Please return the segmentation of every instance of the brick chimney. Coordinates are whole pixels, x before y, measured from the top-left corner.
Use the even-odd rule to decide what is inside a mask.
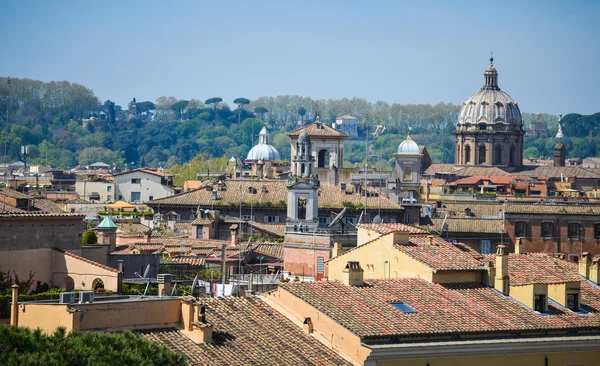
[[[239,244],[239,234],[238,225],[232,225],[230,229],[231,231],[231,246],[235,246]]]
[[[600,264],[599,262],[600,258],[596,257],[592,259],[592,261],[589,272],[590,275],[589,280],[597,284],[600,284]]]
[[[346,266],[343,270],[343,283],[348,286],[362,286],[364,282],[363,281],[363,274],[364,272],[360,265],[359,261],[348,261]]]
[[[508,255],[505,251],[505,245],[497,245],[496,262],[495,264],[496,268],[495,284],[494,285],[495,289],[501,292],[506,296],[510,295],[509,294],[509,287],[508,264]]]

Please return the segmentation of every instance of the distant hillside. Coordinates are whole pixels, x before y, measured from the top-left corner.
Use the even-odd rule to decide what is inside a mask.
[[[386,125],[386,132],[371,143],[371,163],[391,164],[394,152],[411,128],[414,141],[426,146],[435,162],[452,162],[454,155],[454,132],[459,106],[441,103],[434,105],[389,104],[384,102],[371,103],[359,98],[318,100],[297,96],[260,97],[252,102],[240,97],[230,106],[217,97],[206,100],[182,100],[172,97],[160,97],[154,102],[132,100],[128,106],[121,107],[108,100],[103,103],[86,87],[64,81],[47,83],[28,79],[16,79],[0,78],[0,148],[6,146],[8,162],[19,159],[20,145],[30,145],[30,162],[52,165],[65,168],[102,161],[118,167],[131,166],[170,167],[187,162],[199,154],[207,154],[217,157],[243,157],[258,139],[258,133],[265,123],[270,127],[271,143],[289,160],[289,140],[285,133],[296,127],[298,120],[313,121],[318,113],[323,121],[329,124],[339,116],[348,114],[359,118],[359,134],[362,141],[368,128],[371,133],[376,125]],[[596,155],[598,114],[591,116],[565,115],[563,127],[568,138],[566,142],[569,156],[576,155],[583,157]],[[551,139],[528,139],[525,143],[529,153],[549,155],[555,142]],[[556,116],[523,113],[523,117],[527,127],[536,119],[549,128],[551,135],[557,132]],[[348,164],[364,163],[364,143],[347,145],[345,156]],[[591,146],[583,147],[585,141],[592,141]]]

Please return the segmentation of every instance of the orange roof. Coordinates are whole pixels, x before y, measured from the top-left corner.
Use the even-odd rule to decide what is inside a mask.
[[[511,176],[472,176],[459,179],[449,184],[450,185],[466,185],[477,184],[483,181],[489,181],[491,184],[504,185],[510,184],[515,179]]]
[[[136,207],[124,201],[120,200],[116,202],[115,203],[107,205],[107,208],[110,209],[133,209]]]

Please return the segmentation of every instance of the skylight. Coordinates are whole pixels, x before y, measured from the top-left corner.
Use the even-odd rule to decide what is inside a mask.
[[[390,304],[394,306],[397,309],[403,312],[404,313],[417,313],[417,311],[408,305],[404,303],[400,302],[391,302]]]

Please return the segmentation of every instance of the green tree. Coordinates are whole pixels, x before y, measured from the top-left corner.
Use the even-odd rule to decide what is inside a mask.
[[[259,115],[261,120],[265,121],[264,120],[264,116],[267,112],[268,114],[268,109],[264,107],[260,106],[259,106],[254,109],[255,114]]]
[[[87,230],[83,232],[82,237],[82,244],[85,245],[92,244],[96,244],[97,242],[97,237],[96,233],[92,230]]]
[[[250,104],[250,102],[248,99],[239,97],[241,98],[235,98],[234,103],[238,106],[237,108],[238,120],[238,124],[240,123],[241,113],[242,108],[245,106]]]

